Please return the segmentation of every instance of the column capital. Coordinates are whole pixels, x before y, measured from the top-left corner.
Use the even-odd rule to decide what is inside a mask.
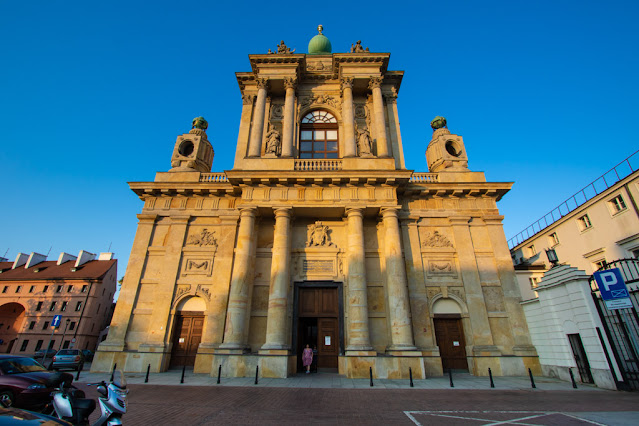
[[[290,88],[295,89],[297,85],[297,77],[284,77],[284,86],[287,90],[288,89]]]
[[[177,224],[187,224],[191,217],[190,215],[185,215],[183,216],[171,216],[171,222]]]
[[[157,214],[138,214],[137,217],[139,220],[140,224],[145,224],[154,223],[158,216]]]
[[[364,208],[362,207],[351,207],[345,209],[345,214],[346,212],[347,217],[358,216],[363,217],[363,212]]]
[[[257,85],[258,89],[267,89],[268,83],[269,83],[269,79],[265,77],[257,77],[256,80]]]
[[[244,207],[246,208],[241,208],[240,213],[240,218],[247,217],[255,217],[257,209],[254,207]]]
[[[292,215],[292,207],[273,207],[275,219],[276,218],[281,217],[286,217],[290,218]]]
[[[383,80],[383,76],[379,76],[381,77],[371,77],[369,81],[369,89],[381,88],[381,85]]]
[[[255,95],[248,94],[244,94],[243,96],[242,94],[242,99],[243,105],[252,105],[254,101],[255,97]]]
[[[392,206],[390,207],[383,207],[379,210],[383,218],[392,217],[398,217],[398,214],[402,207],[398,206]]]
[[[342,77],[340,80],[340,84],[341,90],[344,90],[346,88],[352,89],[352,87],[354,79],[353,77]]]

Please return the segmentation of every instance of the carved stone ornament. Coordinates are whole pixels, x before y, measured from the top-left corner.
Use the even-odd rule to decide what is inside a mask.
[[[256,81],[258,89],[267,89],[267,88],[269,80],[268,78],[257,77],[259,78],[256,78]]]
[[[360,157],[364,158],[368,158],[373,157],[372,152],[372,142],[369,131],[366,129],[361,128],[357,128],[357,143],[358,153]]]
[[[265,153],[268,154],[272,154],[278,156],[281,154],[281,140],[280,133],[276,128],[271,128],[271,130],[267,133],[266,138],[267,139]]]
[[[291,54],[295,52],[295,49],[292,50],[286,46],[285,42],[282,40],[280,44],[277,45],[277,54]],[[269,48],[268,53],[271,54],[276,52],[272,52]]]
[[[283,118],[283,106],[278,104],[274,104],[271,108],[271,117],[274,119],[279,119]]]
[[[206,228],[198,235],[194,234],[189,236],[187,240],[187,245],[196,245],[201,247],[204,246],[212,246],[217,247],[217,243],[214,235],[214,231],[210,232]]]
[[[201,116],[194,118],[192,121],[192,129],[198,129],[206,131],[208,127],[208,122],[202,117]]]
[[[330,70],[331,68],[330,64],[325,64],[324,62],[318,61],[320,62],[311,62],[307,63],[307,70],[312,71],[319,71]]]
[[[369,83],[369,89],[380,88],[383,80],[383,77],[371,77]]]
[[[293,77],[284,77],[284,86],[286,89],[291,88],[295,89],[297,85],[297,78]]]
[[[334,246],[334,243],[330,242],[329,229],[328,225],[323,225],[321,221],[317,221],[313,224],[308,226],[308,238],[307,247],[325,247]]]
[[[354,79],[353,77],[342,77],[340,81],[342,91],[345,88],[351,88],[352,90],[352,87]]]
[[[422,243],[422,247],[430,247],[439,248],[448,247],[453,248],[453,245],[447,237],[439,233],[439,231],[435,231],[432,233],[427,233]]]
[[[361,40],[358,40],[354,45],[352,44],[351,48],[350,53],[369,53],[369,49],[368,47],[364,48],[362,47]]]
[[[436,116],[430,123],[431,127],[434,131],[441,128],[447,128],[447,122],[445,117],[440,116]]]
[[[246,95],[242,95],[243,106],[244,105],[252,105],[255,98],[255,95],[254,95],[244,94]]]
[[[198,284],[198,285],[195,292],[196,295],[202,295],[209,301],[211,300],[211,296],[210,291],[208,286],[206,286],[206,287],[200,284]]]
[[[430,272],[435,273],[449,273],[453,272],[453,267],[451,262],[449,261],[445,261],[441,262],[431,261],[429,265]]]
[[[300,109],[304,109],[314,105],[327,105],[341,112],[341,102],[332,96],[320,94],[320,95],[305,96],[300,99]]]
[[[365,119],[367,116],[367,110],[365,106],[366,105],[359,104],[355,105],[354,112],[355,118],[360,119]]]
[[[202,269],[205,270],[208,268],[209,263],[210,262],[206,260],[202,261],[190,260],[187,263],[187,269],[194,270]]]
[[[191,285],[179,285],[177,287],[175,295],[173,304],[175,305],[180,298],[184,295],[190,292],[191,288]]]

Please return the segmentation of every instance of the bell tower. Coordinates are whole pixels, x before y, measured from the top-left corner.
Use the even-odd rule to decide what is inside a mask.
[[[448,129],[446,119],[437,115],[431,122],[431,126],[434,132],[426,151],[426,157],[429,171],[433,173],[438,172],[462,172],[469,171],[468,166],[468,159],[462,137],[451,133]]]
[[[207,121],[202,117],[195,117],[192,122],[192,128],[189,133],[178,136],[172,156],[170,172],[197,171],[207,173],[211,171],[214,154],[212,146],[208,140],[206,132],[208,125]]]

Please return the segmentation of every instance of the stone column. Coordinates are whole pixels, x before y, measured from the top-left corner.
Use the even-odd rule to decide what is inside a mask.
[[[294,77],[284,77],[284,83],[286,90],[284,112],[283,134],[282,141],[281,157],[293,157],[294,128],[294,122],[295,110],[294,106],[295,102],[295,88],[298,80]]]
[[[286,325],[288,301],[287,299],[289,283],[290,246],[290,232],[291,212],[291,208],[280,208],[275,210],[275,222],[274,237],[272,253],[271,276],[268,307],[268,312],[266,334],[266,341],[261,350],[274,350],[289,349],[287,342],[287,323]]]
[[[265,113],[268,79],[266,78],[256,78],[258,89],[257,99],[254,111],[253,120],[251,128],[251,136],[249,144],[249,157],[259,157],[261,153],[261,147]]]
[[[405,264],[403,260],[401,238],[397,212],[397,208],[382,208],[383,223],[385,231],[384,248],[386,271],[389,313],[391,328],[391,344],[387,350],[415,350],[411,324],[408,291]]]
[[[374,118],[377,140],[377,157],[388,157],[389,155],[388,145],[386,131],[386,126],[384,116],[384,106],[381,89],[383,77],[371,77],[369,84],[369,88],[372,90],[374,111]]]
[[[369,331],[365,258],[363,226],[363,208],[352,208],[347,210],[348,224],[348,318],[348,336],[347,351],[371,351]]]
[[[353,77],[343,77],[341,80],[343,103],[342,113],[343,117],[343,124],[345,136],[344,137],[344,157],[355,157],[357,154],[354,124],[353,98],[352,91]]]
[[[232,273],[230,290],[223,344],[219,348],[226,349],[235,349],[244,350],[247,346],[245,339],[248,317],[247,312],[249,305],[250,288],[254,282],[251,273],[251,256],[254,251],[255,217],[255,208],[246,208],[241,210],[234,264]]]

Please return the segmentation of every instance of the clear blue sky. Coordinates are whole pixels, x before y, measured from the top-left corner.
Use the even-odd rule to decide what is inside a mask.
[[[398,102],[407,167],[422,172],[427,171],[424,153],[431,135],[430,120],[438,114],[447,117],[450,130],[464,137],[471,170],[484,171],[490,181],[515,181],[513,189],[500,203],[508,238],[639,148],[639,51],[639,1],[444,1],[331,3],[327,2],[154,2],[6,1],[0,2],[0,174],[3,192],[0,214],[0,254],[13,260],[18,252],[49,252],[54,259],[61,250],[76,254],[81,248],[96,253],[112,248],[119,260],[119,276],[123,276],[142,204],[128,188],[126,181],[152,181],[156,171],[167,171],[176,136],[189,130],[192,117],[203,115],[210,123],[208,135],[215,149],[214,172],[232,168],[242,101],[233,72],[250,70],[247,54],[273,50],[281,39],[302,54],[321,23],[336,52],[346,52],[358,38],[372,51],[391,52],[390,69],[406,71]]]

